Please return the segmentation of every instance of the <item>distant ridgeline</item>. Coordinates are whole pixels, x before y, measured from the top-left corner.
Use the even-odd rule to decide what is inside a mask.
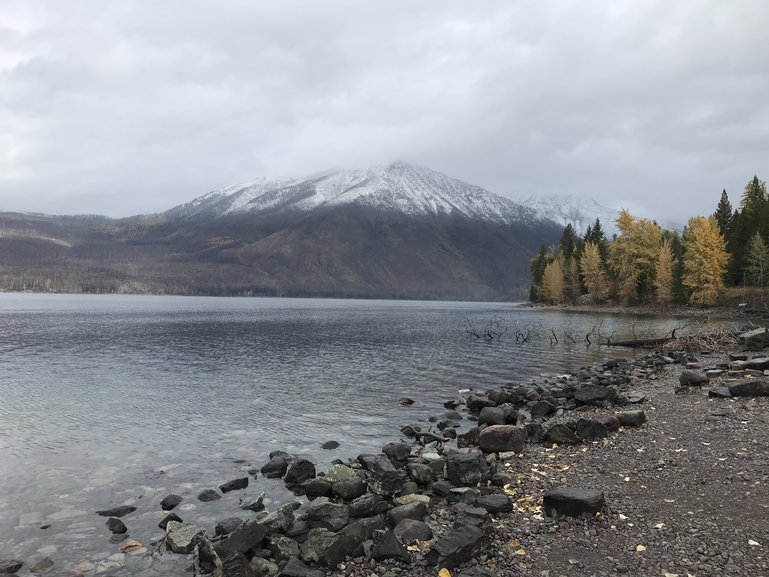
[[[724,189],[714,214],[707,217],[697,216],[690,218],[682,236],[672,230],[664,230],[654,221],[634,218],[626,211],[621,211],[615,222],[617,234],[608,241],[599,220],[589,227],[583,237],[578,237],[571,223],[564,228],[559,243],[549,248],[544,244],[531,263],[532,284],[530,290],[530,299],[535,302],[562,303],[599,303],[603,302],[714,305],[725,302],[729,287],[742,287],[741,299],[747,294],[746,287],[761,288],[759,298],[763,298],[763,290],[769,283],[769,248],[764,240],[769,238],[769,199],[765,182],[755,177],[746,184],[738,209],[734,210]]]
[[[516,202],[426,168],[396,163],[363,171],[332,171],[292,181],[257,181],[216,191],[160,214],[117,219],[94,216],[54,216],[0,212],[0,290],[148,294],[302,296],[475,300],[524,300],[530,282],[529,263],[541,243],[552,245],[562,235],[560,226]]]

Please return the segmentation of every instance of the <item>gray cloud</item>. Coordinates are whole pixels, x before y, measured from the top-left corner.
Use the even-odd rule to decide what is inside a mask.
[[[736,202],[746,181],[754,175],[769,177],[769,38],[765,33],[769,4],[762,0],[714,1],[507,2],[413,1],[250,2],[246,0],[134,2],[6,0],[0,19],[0,210],[101,213],[116,216],[164,210],[215,188],[260,176],[302,175],[334,166],[361,167],[400,159],[419,163],[512,197],[556,193],[589,196],[602,203],[662,219],[679,219],[712,211],[724,186]]]

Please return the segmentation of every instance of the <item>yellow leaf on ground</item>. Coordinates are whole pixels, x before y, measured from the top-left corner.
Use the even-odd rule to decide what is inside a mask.
[[[636,552],[642,552],[646,551],[646,547],[643,545],[639,544],[636,548]]]
[[[526,554],[525,550],[521,549],[519,549],[514,552],[517,555],[522,556],[526,555]]]
[[[512,539],[508,544],[510,548],[516,548],[520,546],[520,544],[516,539]]]
[[[438,577],[452,577],[450,572],[449,570],[445,568],[441,568],[438,574]]]
[[[620,513],[618,516],[619,519],[623,521],[628,519],[628,517],[623,514]]]
[[[664,577],[679,577],[679,574],[667,573],[668,572],[664,573]]]
[[[416,545],[411,545],[407,546],[407,550],[415,552],[420,551],[420,547],[419,546],[415,544]]]
[[[749,540],[748,543],[751,546],[760,546],[760,543],[753,540]]]
[[[665,524],[663,523],[659,523],[654,526],[655,529],[661,529],[665,527]]]
[[[673,499],[664,499],[664,502],[667,503],[673,503],[676,501]]]

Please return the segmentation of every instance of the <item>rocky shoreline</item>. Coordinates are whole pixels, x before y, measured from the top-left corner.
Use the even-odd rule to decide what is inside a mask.
[[[278,451],[244,476],[199,493],[198,501],[220,500],[222,493],[243,492],[252,477],[264,477],[288,486],[298,499],[267,512],[262,498],[241,498],[240,511],[224,511],[216,527],[200,527],[183,522],[182,495],[168,495],[159,503],[140,503],[167,512],[159,526],[165,533],[145,544],[128,536],[136,505],[123,505],[98,511],[114,536],[115,556],[100,563],[85,561],[68,573],[51,558],[0,561],[0,574],[44,573],[57,568],[70,575],[168,575],[151,562],[154,558],[185,554],[194,573],[219,577],[304,576],[394,576],[458,575],[468,577],[523,575],[769,575],[769,514],[768,382],[769,361],[760,350],[749,353],[730,351],[706,354],[683,351],[656,351],[628,361],[615,360],[525,384],[512,384],[445,401],[445,413],[402,426],[400,437],[376,454],[363,454],[320,473],[311,461]]]

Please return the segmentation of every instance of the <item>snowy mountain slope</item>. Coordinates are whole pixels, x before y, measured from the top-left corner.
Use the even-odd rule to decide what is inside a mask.
[[[534,222],[548,219],[527,207],[478,187],[426,168],[396,162],[389,165],[362,170],[333,170],[303,178],[281,181],[262,179],[214,191],[173,209],[166,214],[173,217],[216,216],[250,212],[254,213],[287,210],[311,211],[318,208],[353,204],[395,211],[411,215],[427,215],[456,214],[492,222]]]
[[[609,237],[616,232],[615,220],[619,211],[604,206],[591,199],[565,195],[546,195],[518,199],[517,202],[531,208],[542,218],[548,218],[563,226],[571,223],[579,236],[584,235],[588,226],[591,226],[598,218],[607,237]]]

